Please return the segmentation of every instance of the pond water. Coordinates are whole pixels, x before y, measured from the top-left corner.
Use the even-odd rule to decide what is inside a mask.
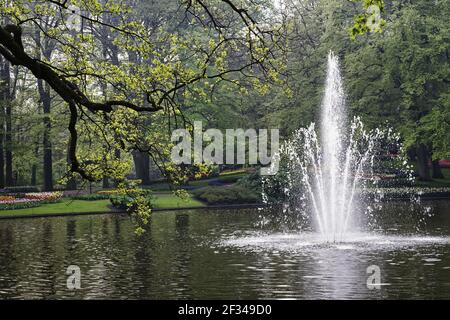
[[[380,214],[382,231],[352,235],[346,242],[338,244],[323,244],[313,233],[288,231],[275,228],[261,228],[258,223],[264,213],[255,209],[222,211],[198,210],[154,213],[147,233],[140,238],[134,235],[134,226],[127,217],[108,215],[6,220],[0,220],[0,298],[91,299],[184,299],[275,299],[288,298],[311,299],[377,299],[450,298],[450,200],[423,203],[431,215],[419,228],[415,220],[404,218],[412,216],[421,220],[420,213],[411,214],[411,207],[404,203],[388,204]],[[66,288],[66,270],[69,265],[78,265],[81,270],[81,289],[72,291]],[[374,289],[369,289],[367,268],[372,265],[379,266],[381,280]]]

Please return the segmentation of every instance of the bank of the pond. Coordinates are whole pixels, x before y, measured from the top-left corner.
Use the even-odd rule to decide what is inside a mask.
[[[8,210],[0,210],[0,219],[32,218],[39,217],[73,216],[80,215],[126,214],[126,211],[114,209],[108,199],[98,200],[77,200],[66,198],[56,203],[44,204],[38,207],[24,209]],[[223,209],[256,208],[262,208],[267,206],[263,203],[221,204],[206,204],[196,199],[190,194],[187,199],[182,199],[169,192],[158,192],[154,194],[153,201],[154,206],[153,211],[170,211],[192,209],[212,209],[210,210]],[[429,189],[425,192],[415,189],[421,200],[425,201],[430,200],[450,200],[450,191],[442,189]],[[412,193],[401,188],[393,189],[385,189],[386,193],[382,201],[410,201]]]
[[[121,210],[113,210],[108,207],[108,211],[104,211],[82,212],[71,212],[49,213],[28,214],[4,215],[0,215],[0,220],[5,219],[18,219],[41,218],[59,217],[72,216],[95,215],[111,215],[115,214],[120,215],[126,215],[128,212]],[[165,212],[187,210],[221,210],[238,209],[259,208],[263,208],[268,206],[264,204],[231,204],[229,205],[212,205],[208,206],[202,205],[203,206],[181,207],[167,207],[153,208],[152,212]]]
[[[67,198],[55,203],[43,204],[37,207],[23,209],[7,210],[0,210],[0,217],[20,216],[37,215],[67,214],[74,213],[84,213],[88,212],[92,213],[97,212],[106,212],[111,211],[110,206],[110,200],[99,200],[93,201],[77,200],[67,199]]]
[[[123,211],[111,209],[111,204],[108,199],[98,200],[77,200],[66,198],[56,203],[44,204],[40,206],[31,208],[10,210],[0,210],[0,218],[35,217],[61,216],[66,215],[79,215],[94,214],[119,213]],[[177,209],[196,208],[200,208],[206,206],[202,202],[190,197],[186,199],[181,199],[170,193],[155,193],[153,201],[154,205],[154,210],[164,210],[169,209],[173,210]]]

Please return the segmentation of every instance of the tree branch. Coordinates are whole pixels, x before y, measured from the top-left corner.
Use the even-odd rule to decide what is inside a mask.
[[[13,65],[18,65],[23,66],[30,70],[36,78],[46,81],[54,91],[58,93],[67,103],[75,103],[84,107],[93,112],[99,111],[110,112],[113,110],[112,106],[122,106],[140,112],[154,112],[162,109],[155,104],[150,107],[145,107],[139,106],[127,101],[116,100],[108,101],[101,103],[92,101],[79,89],[77,85],[59,76],[53,68],[37,59],[30,57],[24,50],[21,38],[21,26],[8,25],[4,27],[0,26],[0,53]]]

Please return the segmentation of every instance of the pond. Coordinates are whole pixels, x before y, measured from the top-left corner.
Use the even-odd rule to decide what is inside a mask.
[[[450,298],[450,200],[423,203],[431,215],[419,229],[415,223],[402,217],[409,214],[410,206],[400,202],[388,205],[384,210],[383,229],[376,233],[356,235],[344,244],[321,244],[311,233],[263,229],[258,224],[264,214],[256,209],[154,212],[148,232],[140,238],[134,235],[134,226],[126,216],[106,215],[8,220],[0,220],[0,298],[77,299],[274,299],[288,298],[309,299],[339,299]],[[69,290],[66,285],[67,277],[66,272],[68,265],[78,265],[81,271],[81,290]],[[375,288],[368,288],[368,266],[379,266],[381,280]]]

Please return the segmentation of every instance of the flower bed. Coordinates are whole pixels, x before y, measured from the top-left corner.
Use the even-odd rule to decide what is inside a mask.
[[[62,192],[41,192],[37,193],[28,193],[24,195],[24,199],[35,200],[41,202],[49,203],[59,201],[62,197]]]
[[[62,192],[42,192],[40,193],[31,193],[0,196],[0,210],[11,210],[29,208],[40,206],[41,204],[48,203],[53,203],[59,201],[62,197]]]
[[[101,194],[96,193],[92,194],[76,195],[70,197],[71,199],[76,200],[93,201],[102,200],[106,200],[110,198],[111,196],[107,194]]]
[[[29,199],[15,199],[13,200],[6,200],[0,201],[0,210],[9,210],[24,209],[28,208],[37,207],[41,205],[40,201]]]
[[[14,201],[16,198],[17,197],[11,196],[0,196],[0,202],[3,201]]]

